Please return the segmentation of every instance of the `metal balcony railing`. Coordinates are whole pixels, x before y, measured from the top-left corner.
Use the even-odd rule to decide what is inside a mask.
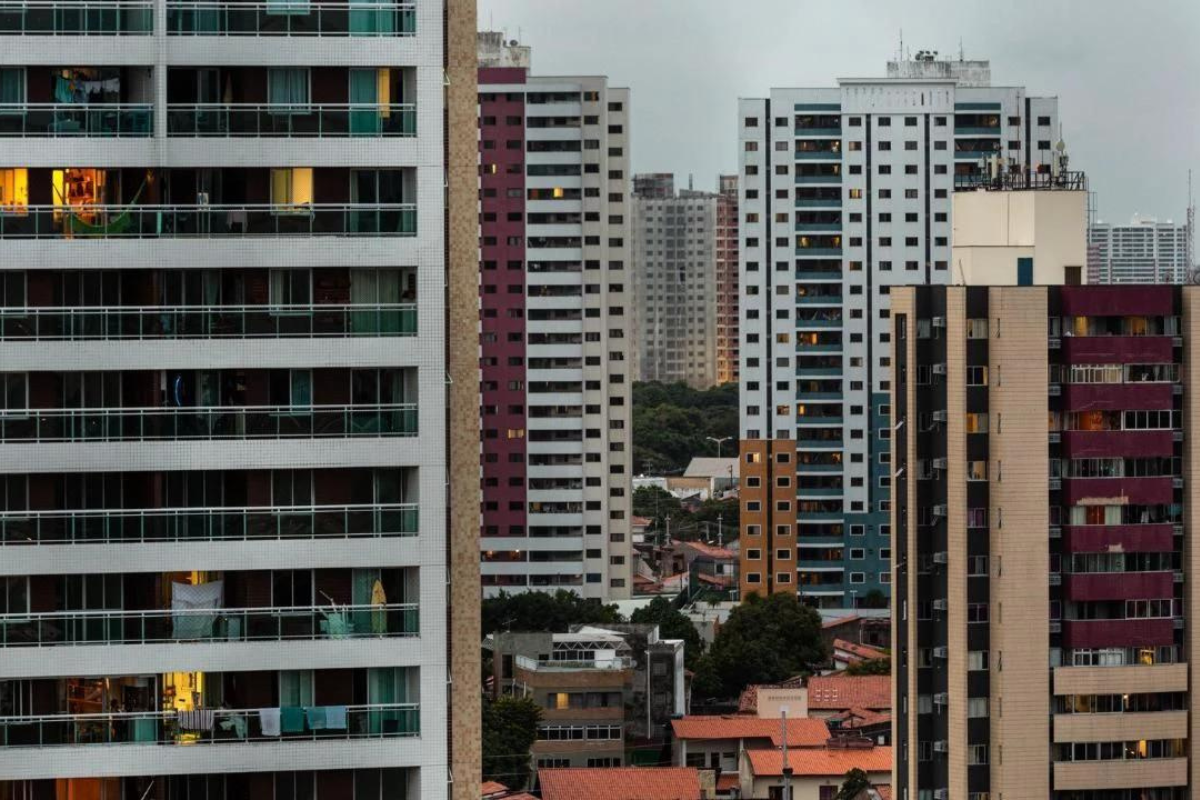
[[[0,441],[7,444],[32,442],[161,441],[415,436],[417,432],[418,410],[415,403],[341,406],[284,406],[44,409],[12,410],[0,411]]]
[[[98,644],[107,645],[137,645],[157,642],[200,643],[401,637],[417,636],[419,632],[417,603],[343,606],[128,611],[124,610],[76,611],[21,614],[0,614],[0,647],[43,647]]]
[[[414,702],[369,705],[298,707],[279,709],[217,709],[199,712],[124,712],[0,717],[0,747],[9,748],[84,745],[188,745],[289,740],[354,739],[419,736],[420,732],[420,706]]]
[[[226,238],[267,237],[394,237],[416,236],[417,209],[415,204],[299,204],[184,205],[92,205],[67,209],[62,206],[8,206],[0,211],[0,239]]]
[[[149,104],[118,103],[77,105],[51,104],[0,104],[0,137],[50,138],[85,137],[112,138],[150,138],[153,134],[153,106]]]
[[[417,333],[417,304],[368,304],[334,305],[311,304],[307,305],[95,307],[0,307],[0,341],[202,339],[412,336]]]
[[[411,2],[370,2],[326,3],[307,0],[268,0],[261,2],[206,0],[167,0],[167,31],[170,35],[282,37],[338,37],[342,36],[367,37],[412,36],[416,30],[416,4]]]
[[[154,4],[149,0],[0,0],[0,35],[54,36],[61,35],[151,35],[154,28]]]
[[[167,129],[169,137],[196,137],[215,138],[236,137],[331,138],[412,137],[416,135],[416,108],[414,104],[390,104],[360,103],[289,106],[257,104],[210,104],[192,105],[170,104],[167,111]]]
[[[0,545],[117,544],[164,542],[262,541],[373,538],[416,536],[419,530],[419,509],[416,503],[382,503],[378,504],[226,508],[102,509],[0,512]]]

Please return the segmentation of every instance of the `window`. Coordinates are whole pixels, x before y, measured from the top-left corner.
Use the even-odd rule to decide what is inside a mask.
[[[854,584],[861,584],[865,583],[865,573],[861,572],[851,572],[849,575],[849,583]]]
[[[271,170],[271,177],[273,214],[308,214],[307,206],[311,206],[313,199],[313,170],[309,168],[279,168]]]
[[[310,77],[308,68],[268,68],[268,104],[273,107],[270,112],[279,113],[307,112],[310,102]]]
[[[23,105],[26,101],[25,82],[25,71],[23,67],[5,67],[0,69],[0,104],[7,105]]]
[[[988,651],[968,651],[968,658],[967,667],[969,671],[986,671],[988,668]]]
[[[269,274],[269,301],[272,306],[307,305],[311,304],[311,271],[307,269],[272,269]]]
[[[24,168],[13,168],[11,169],[0,169],[0,213],[22,211],[28,207],[28,170]]]
[[[988,320],[985,318],[967,319],[967,339],[986,339],[988,336]]]
[[[989,607],[987,603],[968,603],[967,622],[970,624],[988,623],[988,615]]]
[[[988,385],[987,376],[987,366],[968,366],[966,370],[967,386],[984,386]]]
[[[849,551],[849,558],[852,560],[861,560],[865,558],[865,548],[851,548]]]
[[[967,461],[967,481],[987,481],[987,461],[981,460]]]
[[[968,570],[967,574],[970,576],[985,576],[988,574],[987,569],[987,556],[979,555],[975,556],[968,556],[967,560]]]
[[[986,765],[988,762],[988,749],[987,745],[975,744],[971,744],[968,750],[968,765]],[[985,716],[986,714],[986,699],[984,699],[985,707]]]
[[[966,414],[966,433],[988,433],[988,416],[986,412],[970,412]]]

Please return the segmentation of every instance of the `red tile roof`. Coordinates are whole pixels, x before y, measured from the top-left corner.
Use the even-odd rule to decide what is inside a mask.
[[[703,555],[706,555],[714,558],[730,560],[736,558],[736,554],[726,548],[713,546],[699,541],[688,541],[681,542],[681,546],[690,548]]]
[[[835,638],[833,642],[833,646],[835,650],[840,650],[866,660],[870,660],[884,658],[888,658],[889,654],[877,648],[866,645],[858,644],[841,639]]]
[[[822,627],[826,629],[834,628],[843,625],[852,623],[860,619],[859,615],[854,614],[845,616],[831,618],[823,622]]]
[[[694,740],[739,739],[757,738],[769,739],[776,748],[782,744],[782,725],[780,719],[764,719],[746,716],[686,716],[671,722],[676,738]],[[808,718],[794,718],[787,721],[789,747],[823,747],[830,736],[825,720]]]
[[[796,776],[820,776],[839,777],[857,767],[869,773],[888,772],[892,769],[892,747],[875,747],[870,749],[853,749],[825,748],[789,750],[788,762]],[[751,750],[746,753],[755,776],[773,776],[782,775],[783,760],[781,750]]]
[[[880,796],[881,800],[892,800],[892,788],[890,784],[880,784],[874,786],[877,792]]]
[[[700,800],[701,792],[697,768],[651,767],[625,767],[621,768],[580,768],[542,769],[537,772],[543,800]]]
[[[492,794],[505,793],[509,791],[508,787],[501,783],[494,781],[484,781],[481,786],[481,795],[485,797]]]
[[[726,773],[719,776],[716,781],[715,788],[717,792],[727,792],[740,787],[740,779],[738,774],[734,773]]]
[[[861,676],[833,675],[831,676],[814,676],[808,680],[808,709],[813,710],[845,710],[853,708],[876,710],[891,708],[891,676]]]
[[[853,708],[830,717],[829,721],[839,722],[841,728],[856,728],[887,723],[891,720],[891,715],[887,713],[881,713],[861,708]]]

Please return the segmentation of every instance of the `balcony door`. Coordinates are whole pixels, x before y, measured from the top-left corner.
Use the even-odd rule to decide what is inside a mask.
[[[386,8],[377,0],[349,0],[350,10],[349,28],[351,35],[371,35],[388,34],[396,31],[395,8]]]
[[[356,206],[398,205],[405,202],[404,173],[401,169],[353,169],[350,174],[350,202]],[[361,234],[388,232],[400,232],[400,211],[396,209],[365,208],[353,208],[350,212],[350,232]]]

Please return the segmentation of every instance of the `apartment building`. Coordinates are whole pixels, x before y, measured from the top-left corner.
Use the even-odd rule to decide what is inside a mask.
[[[1191,663],[1196,660],[1194,554],[1186,543],[1197,520],[1186,499],[1197,456],[1188,431],[1198,422],[1189,373],[1200,333],[1200,296],[1192,286],[1034,286],[1008,285],[903,288],[892,295],[894,530],[895,778],[898,797],[1048,797],[1066,800],[1177,800],[1195,795],[1189,771],[1196,734]]]
[[[1124,225],[1100,221],[1089,227],[1089,243],[1094,247],[1088,266],[1090,283],[1128,284],[1153,283],[1182,284],[1191,282],[1194,231],[1188,223],[1176,224],[1169,220],[1161,222],[1153,218],[1134,215],[1130,222]]]
[[[144,0],[5,2],[0,16],[0,383],[0,796],[13,799],[479,798],[478,697],[448,690],[451,677],[468,685],[478,676],[478,421],[475,13],[473,2],[263,3]]]
[[[716,232],[717,242],[716,312],[717,384],[734,383],[738,382],[739,346],[739,296],[738,175],[721,175],[719,179]]]
[[[628,598],[632,587],[631,498],[631,349],[629,187],[629,90],[610,87],[604,77],[538,77],[520,66],[479,69],[481,197],[482,530],[481,535],[483,594],[565,588],[589,598]]]
[[[887,78],[841,78],[835,88],[773,89],[768,97],[743,99],[739,102],[740,210],[740,338],[742,501],[741,593],[796,592],[819,606],[848,607],[886,604],[891,570],[889,398],[891,386],[890,293],[897,285],[947,284],[951,277],[952,198],[956,190],[1007,177],[1050,180],[1058,127],[1056,98],[1030,97],[1022,87],[992,86],[988,61],[943,61],[923,52],[915,60],[889,64]]]
[[[635,287],[636,373],[642,381],[684,382],[695,388],[708,388],[717,382],[717,222],[719,195],[690,189],[676,191],[672,174],[645,176],[635,176],[633,198],[633,262]]]

